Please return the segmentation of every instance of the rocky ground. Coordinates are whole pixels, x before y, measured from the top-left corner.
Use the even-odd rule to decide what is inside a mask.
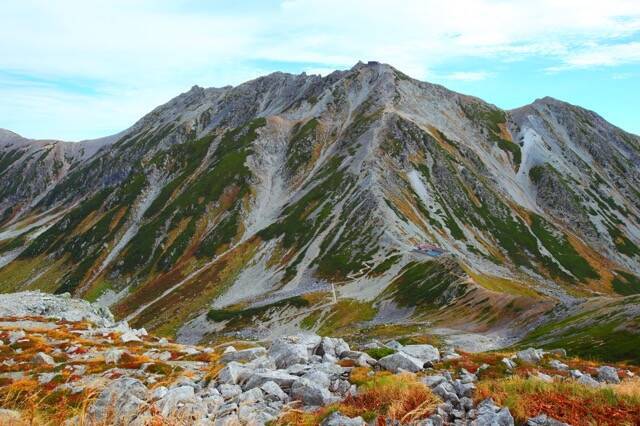
[[[0,296],[0,424],[130,425],[222,425],[299,424],[345,425],[411,424],[418,425],[541,425],[583,424],[640,425],[640,385],[637,366],[602,364],[568,357],[562,349],[547,351],[532,348],[516,352],[467,353],[453,348],[393,341],[360,343],[357,349],[343,339],[304,334],[282,337],[270,342],[232,341],[208,347],[179,344],[147,334],[144,329],[132,329],[125,322],[115,323],[109,311],[71,298],[37,293],[20,293]]]

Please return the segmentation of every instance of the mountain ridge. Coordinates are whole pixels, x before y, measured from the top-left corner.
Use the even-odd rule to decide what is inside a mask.
[[[4,214],[0,234],[2,292],[35,288],[73,294],[110,305],[116,315],[161,333],[196,341],[214,338],[218,332],[266,333],[239,320],[244,314],[274,325],[269,334],[297,328],[347,332],[356,322],[374,327],[388,319],[408,329],[425,321],[473,332],[498,332],[518,337],[561,308],[601,295],[620,297],[640,292],[637,275],[640,268],[639,138],[612,125],[593,112],[548,97],[506,112],[479,99],[410,78],[387,64],[359,63],[350,70],[334,72],[324,77],[275,73],[232,87],[206,89],[195,86],[145,115],[110,145],[68,168],[45,192],[0,194]],[[415,251],[417,243],[432,242],[447,253],[435,259]],[[209,320],[220,310],[232,316],[231,322]],[[339,318],[352,309],[358,311],[351,324]],[[27,207],[6,213],[17,199]],[[338,302],[326,304],[336,287]],[[2,176],[10,185],[17,178]]]

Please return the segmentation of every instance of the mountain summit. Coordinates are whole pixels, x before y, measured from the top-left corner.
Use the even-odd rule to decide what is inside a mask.
[[[0,285],[3,292],[39,289],[73,295],[110,306],[116,316],[188,343],[204,342],[226,331],[262,336],[300,328],[322,333],[355,333],[395,324],[407,333],[427,323],[469,333],[480,332],[498,336],[490,345],[502,345],[521,337],[545,320],[553,321],[588,309],[613,313],[609,318],[622,328],[630,320],[628,305],[640,288],[640,138],[615,127],[593,112],[548,97],[507,112],[476,98],[413,79],[386,64],[371,62],[324,76],[274,73],[234,87],[202,88],[197,86],[155,109],[117,137],[73,144],[51,141],[30,141],[4,131],[0,134]]]

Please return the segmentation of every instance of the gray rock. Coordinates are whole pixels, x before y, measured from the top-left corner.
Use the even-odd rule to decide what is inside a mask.
[[[406,345],[399,349],[400,352],[407,354],[418,360],[422,361],[423,364],[429,362],[434,362],[440,360],[440,354],[437,348],[426,344],[421,345]]]
[[[514,420],[508,408],[501,408],[496,405],[491,398],[483,400],[478,406],[476,419],[471,424],[475,426],[514,426]]]
[[[378,365],[385,369],[394,373],[397,373],[402,370],[413,372],[417,372],[423,369],[424,364],[422,361],[402,352],[398,352],[384,357],[378,360]]]
[[[616,368],[609,366],[602,366],[597,369],[598,373],[598,378],[597,376],[598,381],[603,382],[610,384],[615,384],[620,383],[620,381],[617,370]]]
[[[125,377],[114,380],[105,388],[101,392],[96,400],[89,408],[89,418],[94,422],[100,424],[105,424],[109,422],[120,425],[128,424],[141,412],[147,407],[146,399],[149,392],[143,383],[136,379]]]
[[[531,364],[538,364],[542,359],[544,355],[544,351],[540,349],[530,348],[522,351],[517,352],[517,358],[522,361]]]
[[[301,343],[291,343],[289,340],[279,339],[273,342],[268,352],[269,357],[273,359],[278,369],[285,369],[295,364],[303,364],[308,362],[310,358],[309,350],[305,344]]]
[[[453,384],[456,394],[460,397],[471,397],[476,388],[474,384],[475,383],[463,383],[459,380],[456,380]]]
[[[549,361],[549,365],[553,368],[557,369],[558,370],[565,371],[569,369],[568,365],[558,360],[554,360],[556,359]]]
[[[548,383],[552,383],[553,382],[553,378],[550,376],[544,373],[540,372],[538,372],[536,376],[538,379]]]
[[[305,374],[302,378],[313,382],[319,386],[325,388],[329,388],[331,381],[327,374],[323,372],[319,371],[312,371]]]
[[[537,416],[529,419],[528,419],[525,426],[570,426],[569,424],[562,422],[550,417],[545,414],[541,414]]]
[[[264,356],[267,354],[267,350],[262,347],[257,347],[238,351],[231,351],[223,354],[221,358],[221,362],[226,363],[233,361],[242,362],[248,362]]]
[[[516,368],[516,364],[511,359],[507,358],[503,358],[502,361],[502,363],[506,365],[507,369],[512,370]]]
[[[450,402],[453,406],[457,406],[459,403],[459,398],[456,391],[454,387],[451,383],[447,382],[442,382],[433,389],[433,393],[439,396],[446,402]]]
[[[385,344],[388,348],[393,349],[397,351],[401,349],[404,346],[395,340],[391,340]]]
[[[366,423],[361,417],[351,418],[343,415],[338,411],[332,413],[328,416],[322,421],[321,426],[365,426]]]
[[[578,379],[584,375],[580,370],[576,369],[572,370],[570,372],[571,377],[575,379]]]
[[[267,382],[270,381],[274,382],[283,389],[287,389],[291,388],[292,384],[300,379],[298,377],[287,373],[287,372],[279,370],[271,371],[266,370],[259,372],[253,372],[243,384],[243,389],[250,389],[256,387],[260,387]]]
[[[264,395],[260,388],[252,388],[240,394],[237,399],[240,405],[250,403],[258,402],[264,400]]]
[[[39,352],[35,355],[34,355],[31,361],[35,364],[44,365],[48,365],[52,366],[56,364],[53,358],[47,354],[43,352]]]
[[[8,340],[10,344],[13,344],[20,340],[25,338],[26,337],[26,333],[22,330],[18,330],[16,331],[10,331],[8,334]]]
[[[238,363],[234,362],[230,362],[218,373],[217,380],[222,383],[231,384],[237,384],[241,382],[243,378],[250,374],[251,370]]]
[[[278,384],[273,381],[264,382],[260,388],[266,395],[266,398],[269,399],[269,396],[281,401],[286,402],[289,400],[288,395],[282,390]]]
[[[426,376],[422,377],[422,382],[428,386],[432,388],[435,387],[441,383],[447,381],[447,380],[444,376],[440,375],[433,375],[429,376]]]
[[[217,389],[222,397],[225,399],[230,399],[236,397],[242,393],[242,389],[239,385],[233,384],[229,384],[223,383],[218,386]]]
[[[245,368],[254,369],[269,369],[274,370],[277,368],[274,360],[267,356],[262,356],[244,364],[243,364]]]
[[[162,398],[167,394],[168,390],[169,389],[164,386],[160,386],[156,388],[152,391],[151,398],[154,402]]]
[[[239,405],[238,416],[241,423],[239,424],[254,425],[264,425],[276,419],[277,412],[274,410],[263,404],[256,404],[246,405]]]
[[[594,387],[598,387],[600,386],[600,382],[599,382],[591,377],[591,376],[587,374],[584,374],[577,379],[578,382],[587,386]]]
[[[312,406],[324,406],[338,401],[340,398],[336,397],[326,388],[305,378],[300,378],[291,386],[291,395],[292,399],[302,401],[305,405]]]
[[[165,395],[155,403],[160,411],[161,415],[166,417],[168,415],[176,412],[180,404],[184,405],[189,403],[193,404],[199,401],[195,394],[193,386],[181,386],[171,389],[169,389]]]
[[[106,350],[103,355],[105,363],[108,364],[116,364],[118,363],[125,352],[126,351],[115,348],[111,348],[107,350]]]
[[[58,374],[56,373],[42,373],[38,375],[38,380],[39,384],[46,384],[50,382]]]

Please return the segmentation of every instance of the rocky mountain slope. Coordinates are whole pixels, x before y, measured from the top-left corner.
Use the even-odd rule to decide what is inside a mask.
[[[293,425],[354,426],[393,424],[433,426],[446,424],[483,426],[525,424],[530,426],[597,425],[633,425],[640,419],[640,382],[636,376],[640,369],[622,364],[605,365],[566,356],[564,349],[546,351],[530,348],[518,352],[460,353],[446,346],[438,348],[424,342],[425,336],[383,343],[374,339],[356,346],[339,338],[323,337],[310,333],[285,336],[263,342],[228,340],[213,346],[184,345],[148,334],[145,329],[131,329],[126,322],[115,323],[109,309],[65,296],[56,296],[35,292],[0,295],[0,424],[13,426],[32,425],[73,425],[86,426],[111,425]]]
[[[596,301],[635,305],[633,295],[640,292],[640,139],[613,126],[594,113],[547,97],[513,111],[503,111],[481,100],[415,80],[386,64],[360,63],[348,71],[337,71],[325,77],[276,73],[233,87],[205,89],[196,87],[154,110],[101,149],[57,143],[50,152],[39,142],[3,142],[1,162],[3,188],[17,187],[1,197],[0,288],[3,292],[38,289],[99,301],[133,324],[190,343],[211,341],[224,333],[239,333],[248,337],[267,337],[302,329],[345,336],[365,329],[370,335],[419,333],[426,326],[444,334],[477,333],[496,336],[498,347],[510,344],[547,320],[559,321]],[[434,258],[414,250],[419,243],[430,243],[446,251]],[[637,337],[638,327],[633,322],[624,330]]]

